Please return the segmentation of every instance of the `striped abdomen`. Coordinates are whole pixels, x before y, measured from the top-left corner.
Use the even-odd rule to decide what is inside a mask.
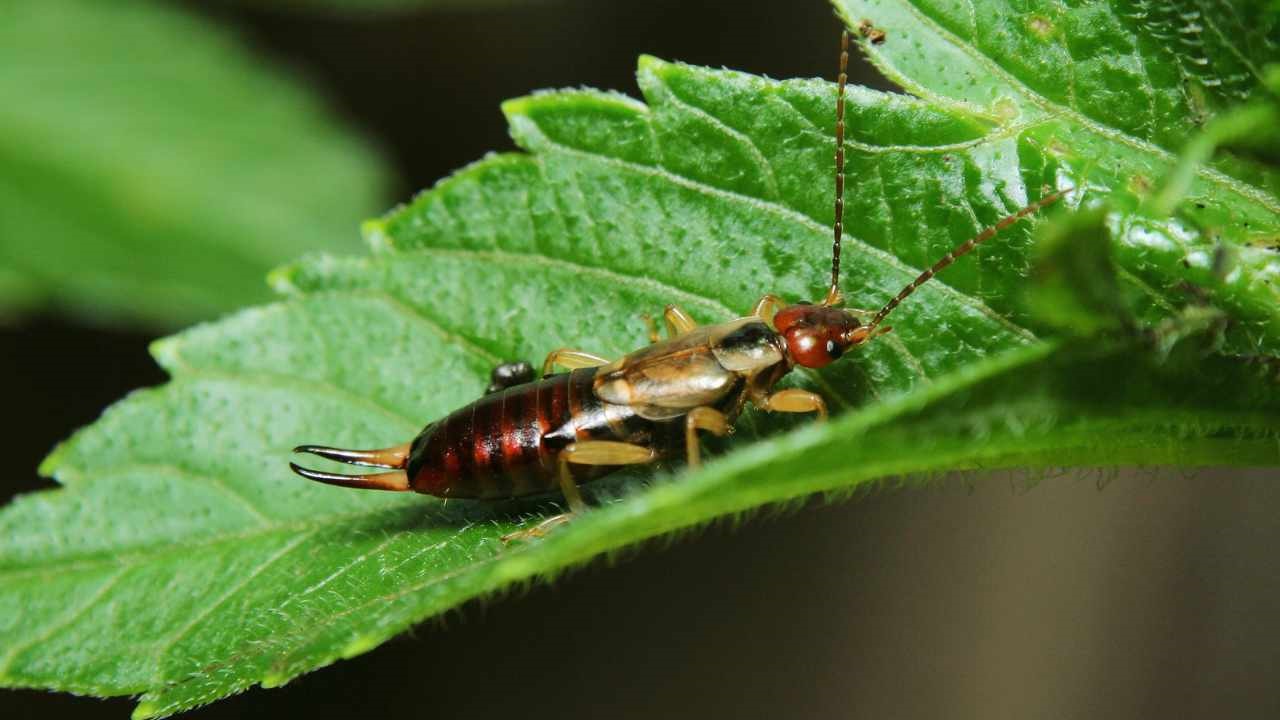
[[[556,375],[485,396],[426,427],[413,442],[407,472],[414,491],[444,497],[496,499],[547,492],[558,487],[557,453],[575,440],[614,440],[651,445],[655,423],[639,417],[629,406],[601,402],[593,392],[594,367]],[[572,465],[573,476],[580,482],[600,476],[615,468]]]

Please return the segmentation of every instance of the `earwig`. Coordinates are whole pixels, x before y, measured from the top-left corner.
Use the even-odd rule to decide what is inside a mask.
[[[863,343],[892,330],[882,323],[900,304],[941,271],[1016,222],[1061,199],[1068,189],[1049,193],[960,244],[911,281],[863,324],[859,311],[843,309],[839,282],[844,209],[845,117],[849,32],[841,36],[835,130],[835,192],[831,276],[826,298],[819,304],[788,304],[775,295],[765,294],[746,317],[703,327],[673,304],[665,309],[666,340],[651,332],[651,344],[614,361],[583,351],[564,348],[549,353],[537,380],[529,363],[506,363],[495,368],[485,396],[424,428],[412,442],[379,450],[350,450],[301,444],[293,450],[348,464],[378,468],[384,472],[356,475],[321,472],[290,463],[293,472],[318,482],[352,488],[418,492],[445,498],[511,498],[560,490],[571,510],[519,535],[537,535],[585,508],[577,485],[627,465],[646,464],[678,454],[682,447],[689,466],[700,465],[700,433],[726,435],[748,403],[767,412],[812,413],[824,420],[828,412],[822,396],[802,389],[773,389],[795,367],[822,368]]]
[[[868,19],[862,19],[858,25],[858,31],[860,36],[875,45],[880,45],[884,43],[887,36],[885,31],[877,27]]]

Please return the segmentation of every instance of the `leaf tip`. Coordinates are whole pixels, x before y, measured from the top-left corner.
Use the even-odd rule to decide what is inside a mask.
[[[163,710],[160,704],[151,700],[143,700],[136,705],[131,715],[131,720],[150,720],[161,715]]]
[[[50,453],[42,460],[37,469],[38,476],[48,478],[54,478],[55,474],[61,465],[68,451],[68,446],[71,440],[64,440],[56,445]]]
[[[381,643],[381,639],[368,635],[355,638],[344,646],[340,651],[341,658],[349,659],[370,651],[378,647]]]
[[[394,243],[388,230],[386,220],[381,217],[364,221],[361,226],[361,233],[367,245],[373,253],[394,250]]]
[[[509,99],[502,102],[500,106],[501,111],[508,120],[515,116],[523,116],[528,114],[529,106],[533,99],[533,95],[526,95],[520,97]]]
[[[288,683],[293,677],[283,673],[277,673],[273,672],[264,676],[259,683],[262,688],[270,689],[282,687]]]
[[[646,54],[640,54],[637,60],[637,71],[643,74],[647,72],[656,74],[664,71],[671,66],[671,63],[652,55]]]
[[[275,268],[267,273],[266,280],[268,286],[275,292],[282,295],[290,295],[298,292],[298,288],[294,280],[299,270],[298,263],[291,263]]]
[[[148,346],[148,352],[157,363],[168,370],[180,365],[181,361],[178,336],[169,336],[152,341]]]

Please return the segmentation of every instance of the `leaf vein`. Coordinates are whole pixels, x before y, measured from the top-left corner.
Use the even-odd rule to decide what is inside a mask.
[[[764,176],[767,191],[773,200],[779,200],[781,196],[774,166],[749,135],[735,128],[706,110],[687,101],[676,93],[673,89],[659,78],[659,82],[662,82],[672,103],[703,119],[729,137],[738,141],[749,149],[755,163]]]
[[[242,590],[268,568],[312,536],[318,529],[313,528],[286,543],[274,553],[262,561],[241,579],[202,610],[191,617],[189,621],[175,631],[170,638],[160,640],[153,654],[156,672],[153,682],[164,683],[163,670],[161,664],[164,655],[202,621]]]
[[[704,194],[744,204],[756,210],[773,214],[807,227],[816,232],[826,233],[827,229],[812,218],[794,209],[732,191],[704,184],[666,170],[611,157],[594,154],[548,141],[564,153],[577,156],[590,158],[638,173],[655,177]],[[974,308],[1010,331],[1029,339],[1036,338],[1031,332],[996,312],[979,299],[964,293],[938,279],[933,286],[962,303]],[[919,273],[919,269],[913,269],[896,256],[855,237],[849,236],[857,244],[859,249],[890,267],[912,276]]]
[[[1020,89],[1027,100],[1054,116],[1069,119],[1098,135],[1157,157],[1169,163],[1176,161],[1176,155],[1161,146],[1100,122],[1073,108],[1056,103],[1033,90],[1027,84],[963,39],[947,29],[913,2],[909,0],[904,4],[910,13],[977,63],[986,67],[988,71]],[[1274,213],[1280,214],[1280,200],[1259,188],[1209,167],[1199,167],[1196,172],[1200,177],[1226,190],[1250,200]]]
[[[7,651],[0,663],[0,676],[6,675],[9,671],[14,660],[25,650],[51,638],[59,632],[71,626],[82,617],[117,585],[120,579],[130,571],[132,567],[123,567],[107,580],[80,606],[63,618],[52,624],[26,641],[19,643]]]

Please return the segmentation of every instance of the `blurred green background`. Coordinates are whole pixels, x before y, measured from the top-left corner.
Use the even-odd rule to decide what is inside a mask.
[[[665,549],[650,548],[613,567],[601,562],[554,584],[466,608],[358,659],[309,675],[280,690],[256,690],[192,714],[207,717],[310,716],[654,717],[1276,717],[1280,712],[1274,669],[1280,666],[1280,575],[1272,553],[1280,544],[1280,487],[1273,473],[1165,474],[1050,479],[1030,489],[1016,477],[957,478],[920,489],[884,490],[735,528],[712,528]],[[146,354],[146,344],[172,328],[270,298],[261,277],[271,265],[310,250],[364,253],[356,225],[488,151],[511,149],[498,103],[538,88],[586,85],[637,94],[632,75],[638,53],[783,77],[831,76],[839,25],[825,3],[558,0],[477,2],[303,2],[15,2],[0,8],[0,389],[7,397],[5,497],[48,486],[33,470],[50,447],[131,389],[165,380]],[[133,702],[3,690],[0,717],[127,717]],[[858,64],[854,81],[887,88],[868,66]]]

